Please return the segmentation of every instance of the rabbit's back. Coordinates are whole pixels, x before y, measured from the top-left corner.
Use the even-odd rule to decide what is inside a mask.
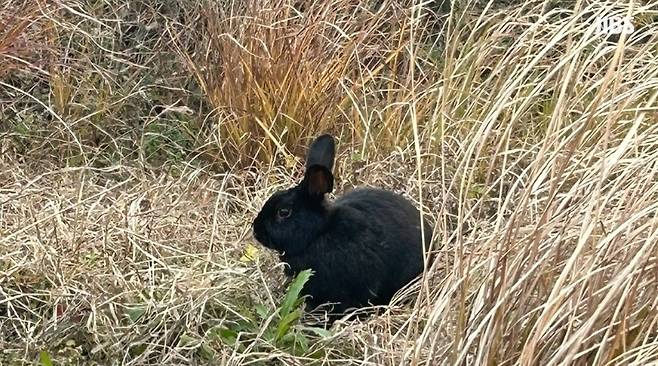
[[[425,245],[422,241],[420,214],[417,208],[408,200],[401,195],[390,191],[374,188],[358,188],[344,194],[334,202],[334,209],[348,217],[356,215],[354,211],[361,213],[361,218],[354,221],[362,224],[361,229],[366,229],[372,232],[379,240],[365,242],[360,244],[374,246],[371,250],[375,250],[392,261],[391,265],[396,267],[400,270],[397,282],[404,282],[400,286],[404,285],[416,276],[422,271],[423,259],[423,247],[428,247],[432,236],[432,226],[425,220],[424,230],[425,236]],[[352,211],[351,215],[346,213]],[[359,226],[353,229],[358,230]]]
[[[357,188],[344,194],[334,202],[334,209],[340,209],[344,207],[352,208],[369,214],[374,219],[373,224],[382,223],[393,223],[408,224],[402,227],[408,229],[420,238],[419,228],[415,227],[420,225],[420,218],[418,209],[408,200],[401,195],[394,192],[376,188],[364,188]]]
[[[343,304],[337,308],[341,311],[346,308],[366,306],[369,302],[375,305],[382,305],[389,302],[394,293],[417,277],[423,271],[423,246],[421,237],[419,212],[407,199],[393,192],[372,188],[358,188],[344,194],[331,205],[329,227],[322,237],[318,238],[313,249],[303,258],[290,258],[289,263],[295,271],[305,265],[310,265],[316,272],[308,284],[308,294],[314,297],[313,305],[331,301],[339,301]],[[427,222],[424,229],[427,245],[431,238],[432,228]]]

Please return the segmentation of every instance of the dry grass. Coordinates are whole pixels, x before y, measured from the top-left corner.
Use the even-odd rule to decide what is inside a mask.
[[[0,362],[10,365],[52,360],[57,364],[162,364],[547,365],[647,365],[658,361],[658,3],[530,2],[520,5],[453,4],[452,13],[434,17],[423,4],[336,0],[323,3],[255,0],[232,2],[183,1],[179,7],[164,3],[11,1],[0,8],[0,19],[11,25],[0,32]],[[406,194],[437,222],[433,243],[439,256],[420,282],[404,294],[381,316],[339,322],[327,333],[297,322],[279,338],[271,336],[286,288],[275,258],[252,241],[249,224],[267,196],[296,182],[308,137],[327,129],[339,135],[338,192],[363,184],[381,186]],[[619,42],[607,42],[594,33],[593,19],[599,12],[627,14],[635,20],[636,32]]]

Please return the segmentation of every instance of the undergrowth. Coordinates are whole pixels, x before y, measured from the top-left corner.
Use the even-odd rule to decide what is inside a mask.
[[[430,2],[357,0],[305,1],[268,0],[226,1],[46,1],[8,0],[0,6],[0,211],[0,364],[107,365],[215,364],[494,365],[644,365],[658,361],[658,20],[657,2],[532,1],[526,2]],[[251,221],[270,194],[297,181],[308,141],[323,131],[337,135],[336,190],[339,194],[359,185],[377,186],[405,194],[437,222],[432,242],[437,259],[418,282],[401,292],[390,306],[368,316],[343,318],[327,329],[317,325],[316,315],[305,312],[299,292],[311,272],[286,283],[277,258],[251,238]],[[597,35],[595,20],[599,16],[629,16],[636,30],[628,36]]]

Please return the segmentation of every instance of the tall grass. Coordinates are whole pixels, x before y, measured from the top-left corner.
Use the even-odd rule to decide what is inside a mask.
[[[64,364],[190,364],[543,365],[645,365],[658,361],[658,57],[658,2],[526,2],[522,4],[453,3],[448,12],[432,3],[334,0],[320,3],[255,0],[236,2],[125,3],[111,2],[10,3],[0,10],[0,19],[15,19],[0,41],[1,154],[0,165],[0,364],[50,358]],[[299,282],[286,291],[277,260],[250,238],[250,222],[268,195],[295,182],[308,138],[322,131],[333,131],[340,139],[336,176],[339,193],[359,184],[374,185],[404,193],[438,224],[432,234],[436,258],[419,282],[404,291],[382,315],[340,321],[328,332],[311,326],[294,308]],[[596,34],[594,20],[600,14],[630,16],[637,30],[615,41]],[[51,56],[37,58],[41,45]],[[17,50],[26,40],[38,45]]]
[[[198,5],[198,22],[182,24],[171,23],[168,32],[187,68],[194,76],[212,108],[213,141],[227,161],[258,159],[272,161],[279,152],[285,157],[303,152],[299,141],[318,131],[329,131],[361,141],[389,141],[394,144],[409,136],[408,111],[405,106],[418,97],[412,94],[415,85],[423,85],[433,77],[432,62],[424,71],[430,75],[414,77],[410,70],[418,66],[409,49],[421,46],[432,37],[436,39],[436,15],[424,10],[422,23],[411,13],[419,11],[409,9],[411,2],[379,2],[338,0],[323,2],[308,1],[292,2],[287,0],[271,1],[250,0],[242,2],[203,2]],[[411,34],[414,25],[418,31]]]

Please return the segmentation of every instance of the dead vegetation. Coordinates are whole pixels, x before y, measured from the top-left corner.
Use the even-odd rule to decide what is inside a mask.
[[[453,4],[450,14],[431,3],[332,0],[324,3],[282,0],[149,2],[8,1],[0,14],[0,80],[0,364],[171,364],[538,365],[646,365],[658,359],[658,2],[529,2],[519,5]],[[406,193],[438,223],[433,238],[438,260],[418,283],[381,315],[360,321],[347,319],[326,332],[297,319],[293,286],[286,288],[275,258],[250,239],[250,222],[268,195],[297,181],[307,139],[327,129],[339,136],[338,192],[366,183]],[[629,15],[636,31],[615,43],[594,33],[596,15]]]

